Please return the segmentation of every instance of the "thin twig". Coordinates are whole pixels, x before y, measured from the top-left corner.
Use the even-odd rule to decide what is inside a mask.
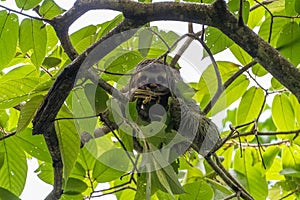
[[[6,133],[5,134],[5,135],[1,137],[0,136],[0,141],[4,140],[10,137],[15,135],[16,133],[16,131],[12,131],[14,132]]]
[[[264,147],[277,146],[283,144],[289,144],[292,142],[289,140],[282,140],[277,142],[271,143],[254,144],[250,143],[252,144],[246,143],[240,143],[237,141],[233,140],[226,143],[226,144],[231,146],[240,145],[243,147],[250,147],[257,148]]]
[[[137,191],[137,189],[130,186],[128,186],[117,190],[115,190],[111,192],[106,193],[99,195],[91,196],[91,198],[100,197],[107,195],[113,194],[124,190],[129,189],[136,191]]]
[[[50,20],[45,18],[41,18],[29,15],[25,13],[12,9],[2,5],[0,5],[0,7],[5,9],[11,12],[12,12],[28,17],[32,19],[35,19],[40,21],[44,21],[49,23],[52,21]]]
[[[277,0],[265,0],[263,1],[258,3],[254,5],[250,8],[250,12],[253,11],[258,8],[262,6],[263,5],[267,5],[272,3],[276,1]]]
[[[287,131],[273,132],[274,131],[266,132],[262,132],[258,131],[257,134],[263,136],[281,135],[293,134],[297,134],[300,133],[300,129],[296,130]],[[252,135],[253,135],[253,134],[252,130],[251,132],[240,133],[239,137],[240,136],[241,137]],[[233,134],[232,139],[233,139],[237,137],[239,136],[234,135]]]

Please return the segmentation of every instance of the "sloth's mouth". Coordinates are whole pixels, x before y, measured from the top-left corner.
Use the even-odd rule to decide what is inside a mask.
[[[155,101],[155,103],[160,103],[161,97],[163,96],[170,95],[170,91],[168,87],[167,89],[166,87],[159,84],[154,83],[150,83],[145,85],[144,85],[135,90],[133,94],[133,99],[143,99],[143,104],[146,104],[152,101]]]

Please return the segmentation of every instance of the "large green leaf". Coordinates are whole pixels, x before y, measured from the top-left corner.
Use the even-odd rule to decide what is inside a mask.
[[[297,2],[297,0],[285,0],[285,8],[286,14],[290,16],[297,15],[297,13],[295,9],[295,2]]]
[[[244,148],[243,153],[241,158],[240,150],[237,150],[234,159],[234,166],[235,174],[234,174],[252,195],[253,195],[254,199],[261,200],[265,200],[268,194],[268,186],[266,181],[265,178],[261,172],[261,171],[257,166],[253,166],[253,159],[251,149],[245,149]]]
[[[296,0],[295,1],[295,3],[294,8],[297,13],[300,14],[300,2]]]
[[[296,120],[296,129],[300,128],[300,105],[296,97],[294,96],[296,95],[290,94],[290,96],[289,96],[291,104],[293,108]]]
[[[194,89],[198,90],[200,92],[196,92],[195,97],[194,97],[198,103],[199,101],[202,108],[203,107],[208,103],[208,100],[210,100],[217,90],[217,85],[218,85],[216,76],[215,71],[212,65],[209,65],[208,67],[203,73],[197,85],[193,85]],[[222,61],[218,61],[217,63],[219,71],[221,76],[222,82],[223,83],[226,81],[234,74],[239,70],[239,65],[236,64],[231,62]],[[211,98],[206,98],[209,97]]]
[[[247,25],[251,28],[253,28],[260,25],[263,19],[265,13],[265,9],[261,6],[255,9],[250,11]]]
[[[7,11],[0,11],[0,47],[1,45],[0,52],[0,70],[4,68],[13,58],[15,56],[17,43],[18,39],[18,33],[19,27],[18,18],[15,14],[7,13]]]
[[[282,165],[283,169],[294,169],[300,171],[300,147],[298,145],[295,145],[291,146],[287,146],[283,147],[282,156]]]
[[[106,34],[118,24],[121,23],[124,18],[122,14],[118,15],[113,19],[102,24],[98,25],[98,28],[100,28],[99,32],[97,34],[97,39],[100,38]]]
[[[267,148],[263,154],[263,159],[265,163],[266,169],[269,170],[273,164],[274,161],[280,150],[280,148],[276,146],[271,146]]]
[[[284,94],[280,94],[282,95],[276,95],[273,100],[272,107],[272,118],[278,130],[279,131],[283,131],[294,130],[295,126],[295,117],[292,105],[291,104],[288,97]]]
[[[57,5],[53,0],[44,0],[39,10],[40,13],[44,18],[51,19],[54,17],[58,16],[58,15],[63,13],[65,11]]]
[[[160,189],[171,194],[181,194],[185,192],[178,180],[178,176],[176,175],[174,170],[170,164],[167,161],[160,151],[156,150],[154,146],[150,144],[150,149],[154,150],[150,153],[149,158],[150,156],[150,162],[151,172],[152,170],[156,173],[152,173],[152,176],[156,177],[159,182],[157,184],[155,180],[154,183],[157,186],[161,186]]]
[[[83,117],[94,116],[96,115],[95,111],[96,112],[95,108],[95,104],[91,104],[89,100],[94,97],[87,96],[89,95],[86,96],[87,93],[81,87],[73,92],[72,99],[73,116],[79,118],[84,118],[77,121],[77,126],[78,132],[82,133],[83,132],[93,133],[97,122],[97,118],[96,117],[90,118],[85,118]],[[95,93],[96,88],[94,88],[94,94],[90,94],[92,95],[96,95]]]
[[[28,128],[23,131],[19,133],[16,135],[16,139],[19,143],[21,148],[25,151],[30,155],[38,159],[39,160],[51,163],[51,157],[44,139],[43,136],[44,135],[32,135],[32,129],[31,129]]]
[[[213,54],[215,54],[224,50],[231,46],[233,43],[226,35],[219,30],[215,28],[211,27],[208,27],[205,32],[205,41],[207,45],[210,49]]]
[[[143,58],[138,51],[125,51],[123,54],[119,55],[112,60],[105,64],[107,72],[111,72],[123,74],[127,74],[131,72],[132,70]],[[117,81],[120,79],[120,76],[112,75],[105,75],[107,76],[112,79],[112,80]]]
[[[240,76],[227,88],[225,90],[221,95],[214,106],[210,112],[211,115],[217,114],[219,112],[223,110],[229,106],[243,95],[246,90],[248,86],[250,81],[248,79],[245,75],[241,75],[243,76]]]
[[[271,28],[270,23],[271,25],[271,18],[269,17],[267,17],[260,27],[260,29],[258,33],[260,37],[261,37],[265,40],[268,41],[268,40],[270,33],[272,33],[270,43],[271,45],[276,47],[277,41],[282,30],[283,26],[290,22],[290,20],[286,18],[274,18],[273,20],[272,29],[269,28]]]
[[[252,57],[247,53],[239,46],[237,44],[233,44],[229,49],[241,64],[244,65],[248,64],[252,59]]]
[[[27,174],[27,166],[26,157],[24,152],[22,148],[20,148],[20,145],[15,138],[11,137],[9,138],[1,141],[0,144],[0,151],[5,153],[5,158],[4,163],[1,169],[0,170],[0,187],[4,188],[8,190],[18,196],[21,194],[24,188]]]
[[[49,25],[46,26],[47,36],[47,45],[46,45],[48,53],[49,51],[53,51],[54,48],[55,50],[57,43],[58,45],[58,38],[55,31],[53,27]],[[63,58],[59,58],[57,59],[61,59]]]
[[[39,68],[43,61],[46,53],[47,38],[47,34],[46,29],[41,21],[26,18],[21,22],[20,29],[20,47],[23,53],[25,54],[30,50],[32,49],[33,51],[31,58],[32,63],[38,68]]]
[[[254,120],[255,119],[257,119],[264,102],[264,91],[260,88],[252,87],[246,91],[242,97],[241,101],[238,107],[237,113],[236,124],[242,124],[247,123]]]
[[[106,102],[108,99],[109,98],[107,94],[100,86],[92,84],[86,84],[84,87],[84,91],[87,98],[91,106],[91,107],[95,109],[95,113],[98,114],[102,112],[104,112],[107,107]]]
[[[51,184],[49,185],[53,185],[54,176],[52,163],[45,162],[41,162],[38,168],[33,172],[37,173],[37,175],[40,179],[46,183]]]
[[[28,10],[33,8],[37,6],[42,0],[17,0],[15,1],[17,6],[19,7],[17,8],[20,8],[24,10]]]
[[[83,193],[88,187],[86,183],[81,180],[73,178],[69,178],[65,186],[64,190],[64,194],[67,194],[74,195]]]
[[[281,53],[284,56],[292,63],[297,66],[300,62],[300,58],[297,52],[300,52],[300,28],[298,23],[294,22],[289,22],[291,23],[286,24],[282,29],[279,37],[277,43],[277,48]]]
[[[93,25],[89,25],[71,34],[70,39],[72,43],[75,48],[79,53],[84,51],[87,47],[95,41],[95,39],[94,37],[96,33],[97,29],[97,27]]]
[[[34,115],[43,99],[43,96],[39,95],[37,96],[35,96],[31,99],[22,107],[19,120],[18,123],[17,129],[17,133],[20,132],[26,128],[33,118]]]
[[[10,191],[6,189],[2,188],[0,188],[0,196],[1,200],[3,199],[4,200],[21,200],[21,199]]]
[[[74,166],[78,156],[80,149],[80,138],[74,122],[73,120],[60,120],[55,122],[57,136],[59,140],[59,145],[62,156],[62,158],[64,166],[63,172],[64,176],[64,179],[67,180]],[[68,118],[73,117],[73,116],[68,109],[64,106],[63,106],[59,113],[57,117],[60,118]]]
[[[153,35],[154,34],[150,31],[146,29],[142,29],[144,30],[141,30],[139,34],[139,38],[138,49],[139,51],[143,57],[146,57],[148,53],[151,46]]]
[[[190,183],[183,186],[183,187],[186,192],[185,194],[181,194],[179,198],[181,200],[199,200],[197,199],[205,200],[209,200],[213,199],[214,193],[212,187],[205,182],[203,181],[195,181],[197,182]]]
[[[101,183],[104,182],[108,182],[113,180],[119,178],[129,170],[130,170],[130,161],[123,149],[118,148],[114,148],[107,151],[102,154],[97,160],[93,170],[93,177],[96,178],[97,182]]]
[[[15,106],[21,102],[28,99],[31,90],[33,90],[35,86],[39,84],[39,79],[33,77],[29,78],[25,77],[27,78],[17,78],[13,80],[9,80],[7,81],[1,82],[0,87],[0,92],[1,90],[0,97],[0,109],[3,109]]]

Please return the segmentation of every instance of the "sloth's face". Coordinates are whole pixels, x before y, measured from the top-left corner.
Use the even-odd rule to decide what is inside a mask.
[[[130,81],[129,87],[130,87],[129,94],[131,102],[137,100],[137,105],[136,107],[141,118],[146,121],[149,121],[149,112],[152,106],[160,104],[165,111],[168,110],[168,99],[171,94],[169,81],[169,67],[159,62],[153,62],[150,61],[139,64],[135,71],[135,72]]]

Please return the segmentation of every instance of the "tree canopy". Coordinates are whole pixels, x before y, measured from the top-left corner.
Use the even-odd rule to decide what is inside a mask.
[[[76,0],[72,7],[66,10],[53,0],[16,0],[17,11],[0,3],[0,187],[0,198],[18,200],[24,189],[28,170],[27,159],[36,158],[40,164],[35,174],[44,182],[53,185],[53,189],[46,199],[91,199],[112,194],[118,199],[240,199],[298,199],[300,192],[300,140],[298,136],[300,129],[300,55],[300,16],[300,4],[298,0],[186,0],[154,3],[150,0]],[[182,123],[182,118],[175,122],[171,107],[160,121],[145,122],[140,120],[136,101],[128,101],[129,80],[138,64],[148,59],[161,60],[173,70],[185,71],[185,77],[193,77],[195,71],[187,69],[190,63],[199,74],[197,81],[185,79],[183,84],[175,74],[176,84],[176,88],[187,101],[193,100],[201,110],[192,119],[200,119],[195,129],[200,130],[204,122],[212,123],[208,118],[221,121],[217,124],[221,139],[212,145],[212,151],[204,154],[198,141],[193,141],[192,148],[186,148],[183,153],[176,154],[174,148],[167,145],[181,144],[184,139],[179,127],[175,130],[168,128]],[[119,11],[118,15],[111,20],[98,19],[105,22],[97,24],[85,24],[73,34],[69,32],[70,26],[88,11],[105,9]],[[159,20],[185,22],[188,31],[181,35],[173,31],[159,28],[151,23]],[[199,45],[195,56],[209,63],[183,61],[193,44]],[[224,60],[218,55],[225,52],[236,58],[232,61]],[[204,135],[217,140],[211,125]],[[110,188],[98,188],[99,183],[108,183]],[[143,97],[146,103],[152,100],[152,95]],[[145,95],[142,90],[138,95]]]

